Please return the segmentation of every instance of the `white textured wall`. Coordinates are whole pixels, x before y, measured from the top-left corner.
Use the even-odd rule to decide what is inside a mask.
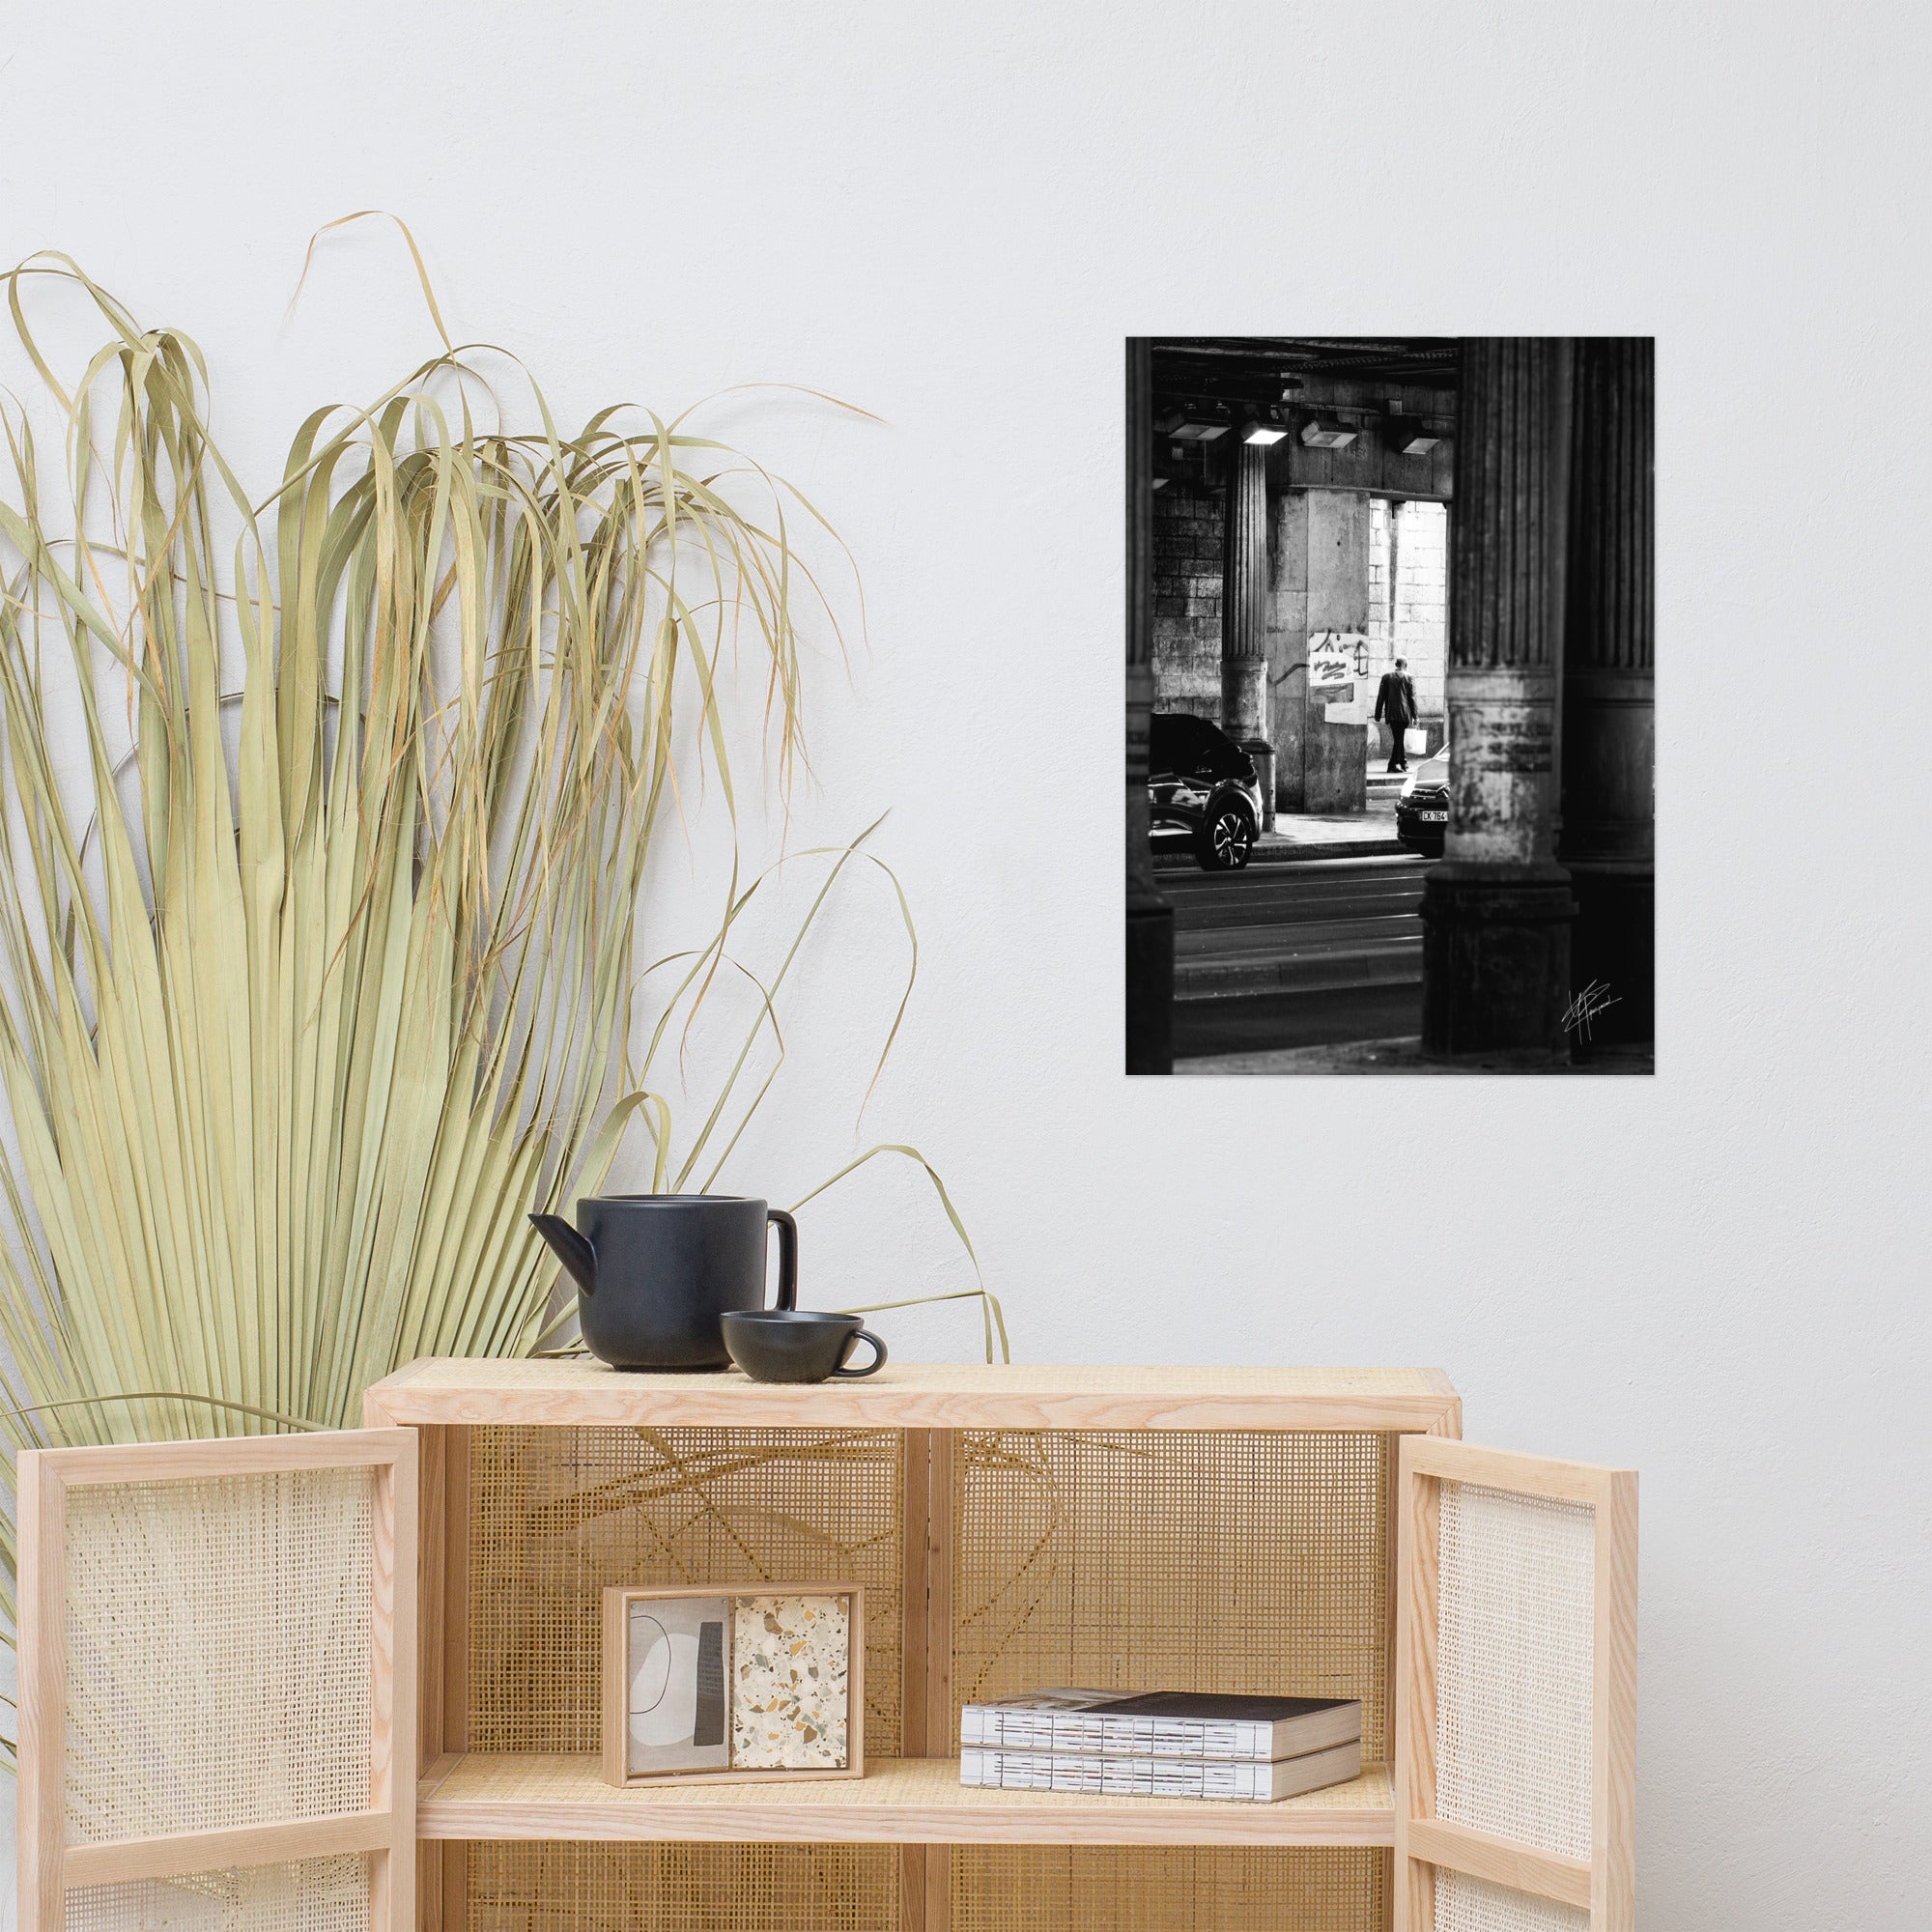
[[[867,1132],[920,1141],[952,1179],[1026,1354],[1037,1359],[1424,1361],[1453,1372],[1476,1439],[1639,1465],[1644,1481],[1641,1887],[1646,1926],[1718,1932],[1919,1929],[1932,1860],[1932,1431],[1928,1431],[1924,727],[1869,715],[1873,692],[1924,711],[1928,410],[1923,14],[1906,8],[902,6],[234,6],[120,1],[14,11],[1,53],[0,254],[55,244],[211,352],[231,448],[261,477],[314,399],[364,395],[431,343],[397,250],[373,230],[334,246],[292,325],[281,320],[306,237],[324,219],[370,205],[403,212],[422,237],[454,327],[520,349],[570,412],[626,394],[676,405],[739,379],[786,378],[862,401],[888,428],[753,394],[720,416],[822,502],[865,564],[874,650],[850,690],[829,665],[815,678],[818,835],[895,810],[880,838],[919,906],[925,977]],[[1661,1074],[1653,1081],[1123,1083],[1120,1068],[1120,342],[1125,331],[1654,331],[1660,340]],[[889,984],[891,907],[855,894],[799,988],[800,1079],[736,1178],[787,1199],[849,1150],[856,1064]],[[918,1182],[883,1173],[806,1222],[808,1282],[823,1300],[962,1281]],[[909,1350],[969,1350],[970,1321],[951,1311],[890,1327]]]

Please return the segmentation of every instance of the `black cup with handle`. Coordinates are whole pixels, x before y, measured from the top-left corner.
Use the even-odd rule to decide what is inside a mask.
[[[732,1360],[749,1378],[765,1382],[811,1383],[837,1378],[858,1378],[876,1373],[887,1360],[886,1345],[852,1314],[780,1309],[727,1312],[722,1319],[723,1335]],[[860,1342],[871,1344],[873,1357],[863,1369],[845,1366]]]

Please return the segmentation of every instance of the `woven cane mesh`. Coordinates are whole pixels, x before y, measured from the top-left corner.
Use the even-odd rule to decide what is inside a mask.
[[[1588,1913],[1568,1905],[1508,1889],[1446,1869],[1438,1869],[1435,1876],[1435,1932],[1588,1932]]]
[[[1594,1631],[1594,1512],[1591,1506],[1445,1481],[1441,1486],[1435,1804],[1438,1816],[1549,1852],[1590,1858]]]
[[[758,1430],[556,1427],[477,1429],[472,1433],[469,1739],[478,1752],[584,1753],[599,1748],[602,1591],[610,1585],[853,1582],[865,1589],[867,1755],[895,1755],[899,1741],[902,1438],[896,1431]]]
[[[65,1932],[365,1932],[369,1922],[369,1877],[366,1860],[357,1855],[194,1874],[171,1879],[123,1883],[70,1890],[66,1896]]]
[[[467,1932],[897,1932],[900,1860],[897,1847],[854,1845],[739,1845],[515,1841],[477,1843],[468,1847]]]
[[[1363,1701],[1363,1759],[1387,1757],[1388,1521],[1393,1437],[1361,1433],[961,1432],[955,1457],[954,1749],[958,1703],[1059,1685],[1344,1696]]]
[[[373,1475],[366,1466],[169,1482],[72,1487],[67,1498],[67,1827],[70,1840],[95,1841],[326,1816],[369,1806]]]
[[[954,1852],[952,1932],[1258,1932],[1277,1927],[1295,1932],[1371,1932],[1386,1923],[1391,1862],[1383,1851],[1348,1848],[1158,1848],[959,1847]]]

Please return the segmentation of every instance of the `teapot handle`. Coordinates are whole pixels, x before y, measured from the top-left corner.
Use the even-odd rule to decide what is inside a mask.
[[[796,1309],[798,1242],[796,1223],[792,1215],[784,1209],[768,1209],[768,1222],[778,1228],[780,1239],[780,1284],[775,1307],[780,1310],[787,1311]]]

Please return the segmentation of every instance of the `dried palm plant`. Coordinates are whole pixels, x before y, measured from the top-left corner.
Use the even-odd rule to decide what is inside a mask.
[[[6,278],[14,327],[66,431],[56,463],[44,460],[26,411],[4,412],[14,495],[0,509],[0,1076],[17,1152],[0,1164],[8,1225],[0,1255],[5,1428],[13,1445],[354,1423],[365,1384],[418,1354],[519,1354],[543,1346],[554,1267],[524,1215],[597,1187],[634,1114],[656,1140],[656,1184],[709,1185],[770,1085],[776,994],[805,931],[772,977],[753,977],[732,955],[733,927],[763,881],[731,877],[714,940],[680,958],[651,1056],[720,979],[756,991],[747,1039],[689,1146],[674,1151],[669,1105],[628,1062],[636,912],[653,842],[680,813],[679,748],[735,816],[723,658],[751,639],[767,692],[762,750],[782,787],[801,758],[798,603],[825,605],[786,532],[805,500],[678,420],[604,410],[565,436],[531,383],[532,434],[507,434],[476,356],[451,345],[365,410],[318,410],[298,430],[278,490],[255,503],[210,437],[206,364],[185,335],[146,328],[66,257],[39,256]],[[57,380],[28,321],[28,295],[48,275],[84,294],[106,323],[108,340],[71,389]],[[79,774],[55,762],[62,741],[84,747]],[[860,848],[820,855],[832,881]],[[12,1523],[3,1555],[12,1625]]]

